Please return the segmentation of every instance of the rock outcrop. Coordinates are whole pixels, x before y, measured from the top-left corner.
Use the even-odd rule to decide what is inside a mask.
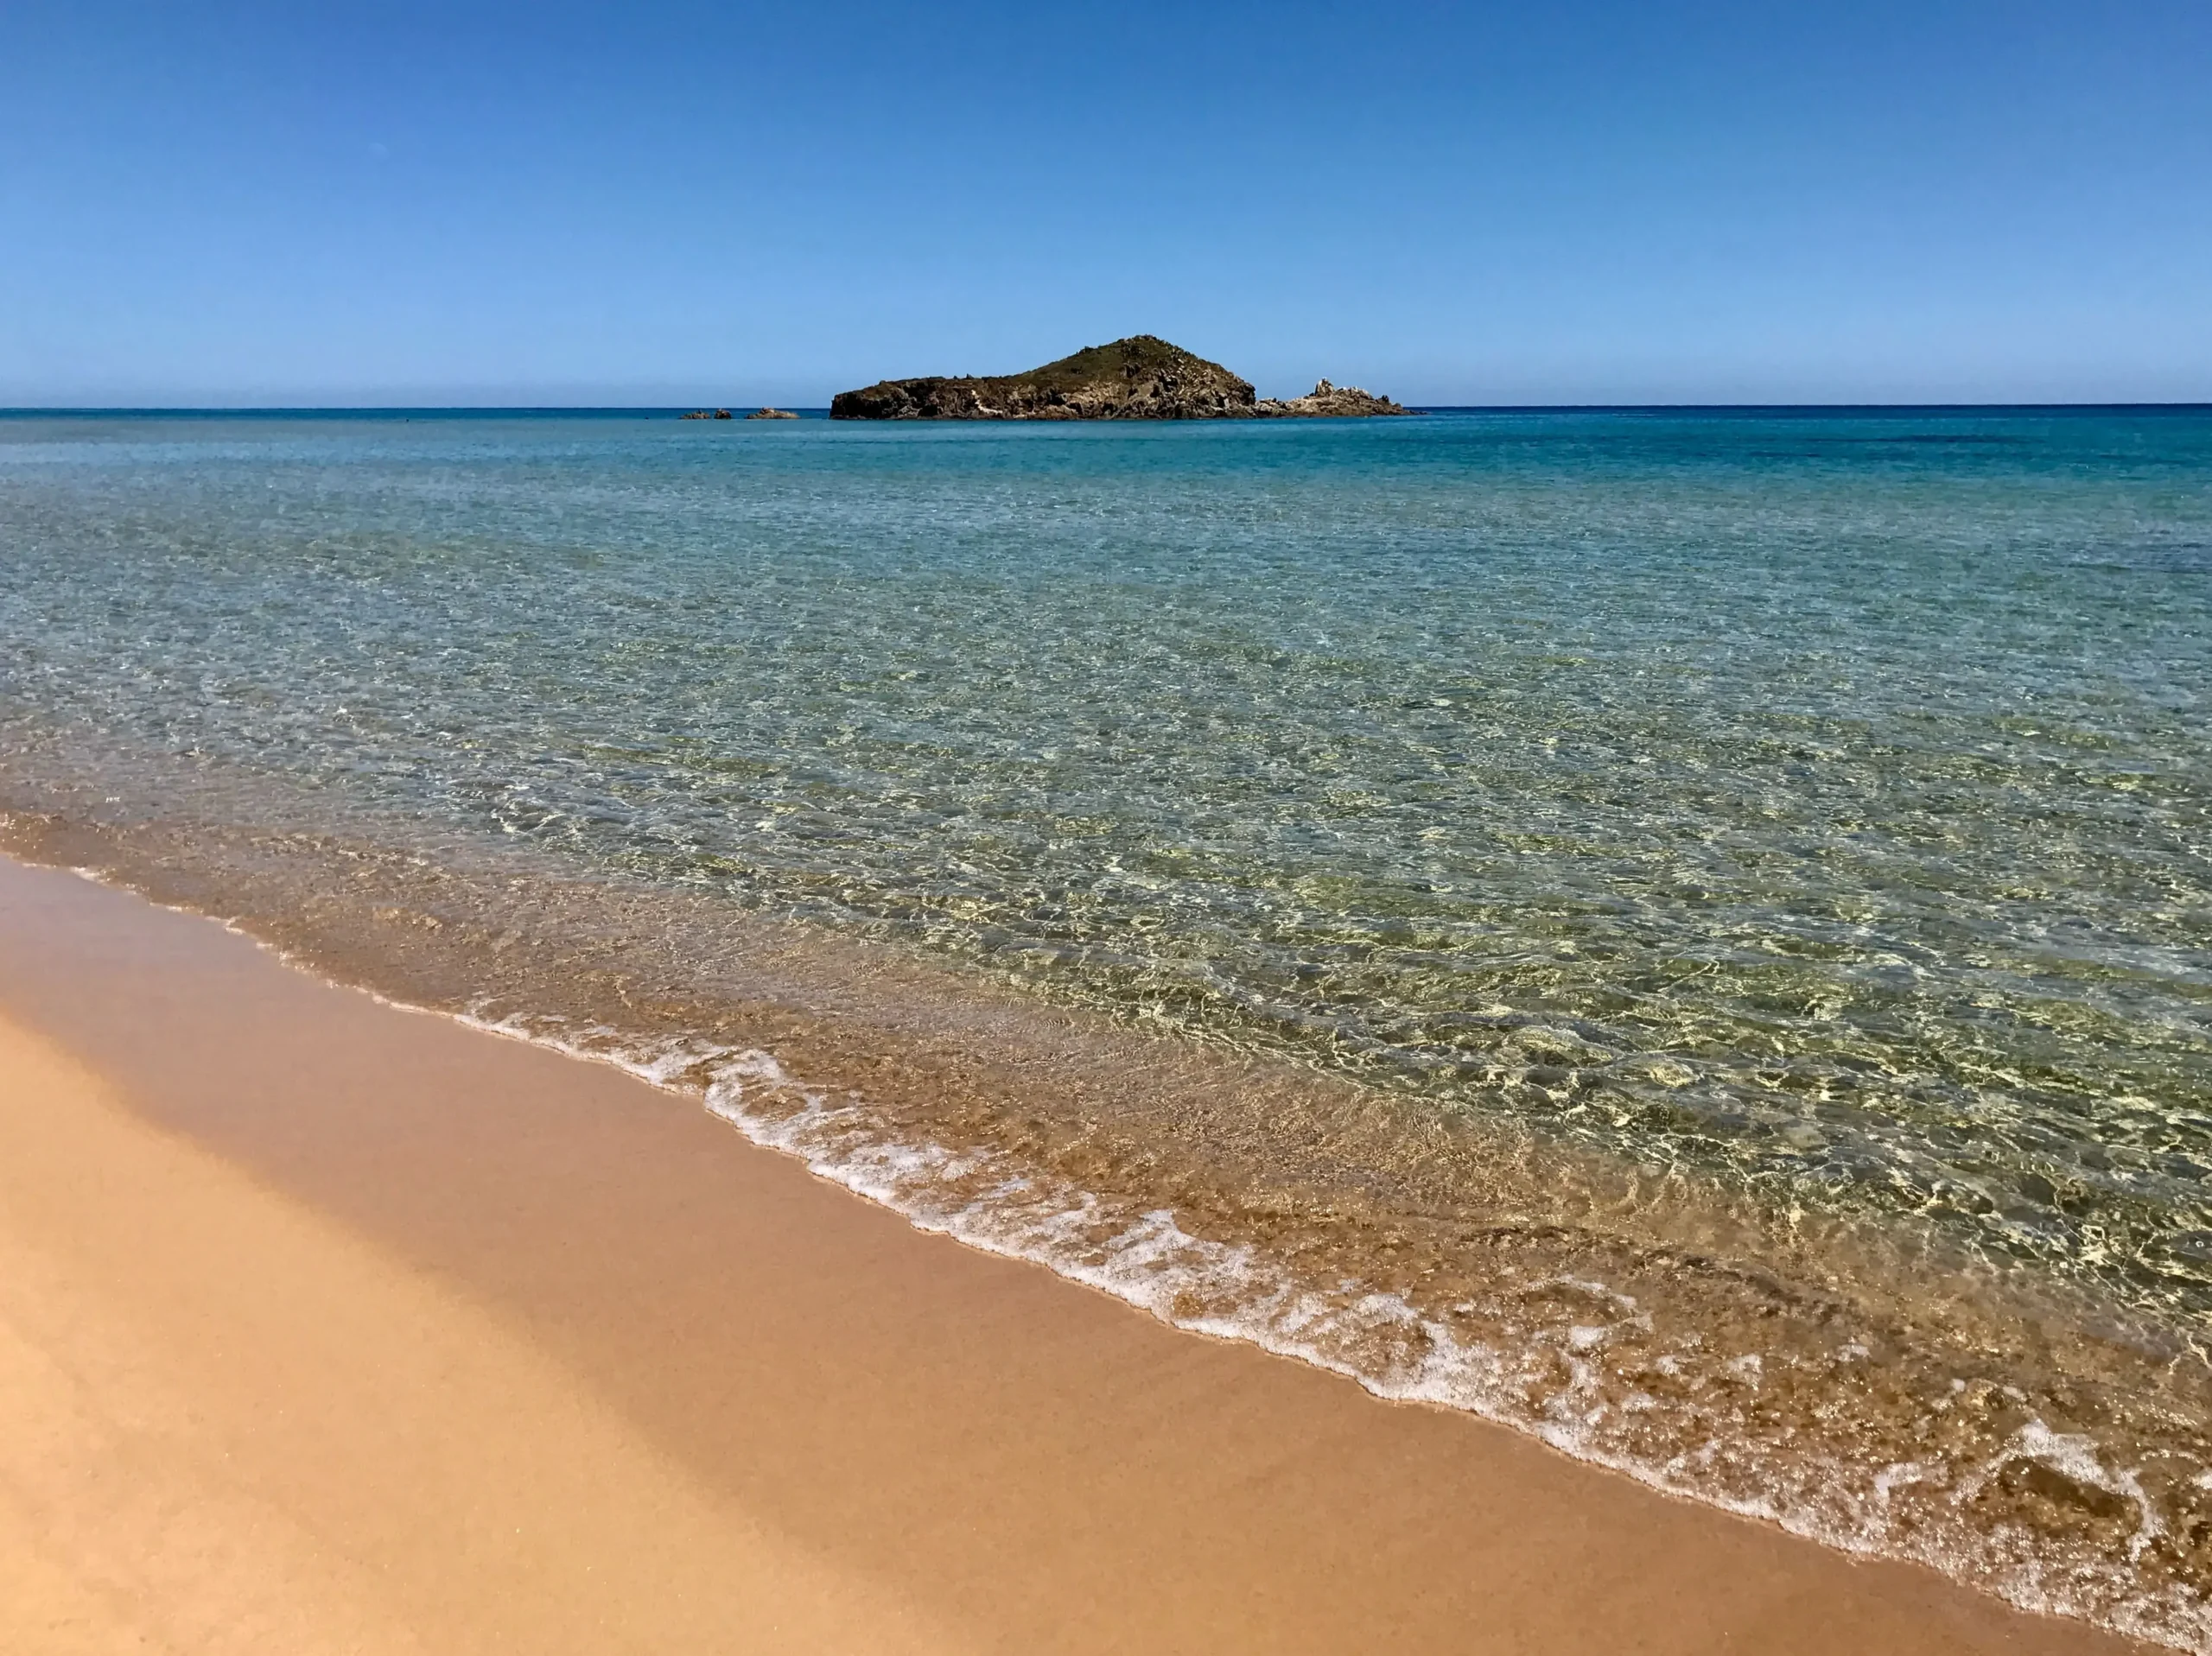
[[[1387,397],[1376,396],[1357,387],[1337,387],[1325,378],[1319,381],[1313,391],[1300,398],[1283,400],[1264,400],[1256,405],[1255,412],[1263,417],[1362,417],[1402,415],[1409,411]]]
[[[933,377],[887,381],[836,395],[831,405],[832,419],[1041,420],[1247,418],[1404,413],[1396,403],[1356,390],[1338,390],[1324,380],[1309,397],[1286,402],[1258,400],[1251,384],[1227,370],[1154,336],[1141,335],[1090,348],[1024,374],[996,377]]]
[[[702,409],[688,412],[679,416],[683,420],[731,420],[734,416],[727,409],[718,409],[710,411]]]
[[[794,420],[799,417],[795,412],[770,407],[761,407],[743,416],[748,420]]]

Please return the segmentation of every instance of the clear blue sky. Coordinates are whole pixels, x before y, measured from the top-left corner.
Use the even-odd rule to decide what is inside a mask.
[[[13,0],[0,8],[0,403],[825,402],[831,391],[885,374],[1009,371],[1129,332],[1158,332],[1284,393],[1325,374],[1422,402],[2212,399],[2212,5],[2208,1],[1666,4],[1663,0],[1497,4],[445,4],[120,5]]]

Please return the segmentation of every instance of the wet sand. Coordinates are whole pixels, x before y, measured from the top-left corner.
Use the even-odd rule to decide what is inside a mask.
[[[1042,1271],[932,1238],[744,1140],[690,1102],[621,1075],[321,983],[219,928],[64,874],[0,863],[0,1648],[45,1651],[1007,1651],[1925,1652],[2115,1652],[2133,1647],[2079,1626],[2021,1615],[1907,1565],[1866,1563],[1648,1489],[1468,1417],[1375,1400],[1348,1382],[1253,1350],[1188,1336]]]

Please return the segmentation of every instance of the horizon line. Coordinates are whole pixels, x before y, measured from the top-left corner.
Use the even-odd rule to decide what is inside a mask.
[[[111,416],[330,416],[666,415],[721,408],[744,413],[771,406],[827,417],[830,406],[792,403],[333,403],[0,404],[0,418]],[[2212,411],[2212,399],[2026,401],[1649,402],[1423,403],[1405,405],[1410,414],[1436,413],[1987,411]],[[869,424],[976,424],[1074,423],[1103,425],[1207,422],[1102,419],[1064,422],[963,420],[854,421]]]

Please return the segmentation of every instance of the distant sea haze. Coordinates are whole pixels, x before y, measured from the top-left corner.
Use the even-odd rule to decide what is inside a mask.
[[[411,1001],[639,1069],[915,1220],[1093,1282],[1160,1314],[1505,1422],[1662,1486],[2191,1649],[2212,1637],[2212,410],[2183,408],[1452,410],[1394,421],[1049,426],[678,422],[676,409],[46,414],[0,418],[0,797],[9,843],[232,918],[321,968]]]

